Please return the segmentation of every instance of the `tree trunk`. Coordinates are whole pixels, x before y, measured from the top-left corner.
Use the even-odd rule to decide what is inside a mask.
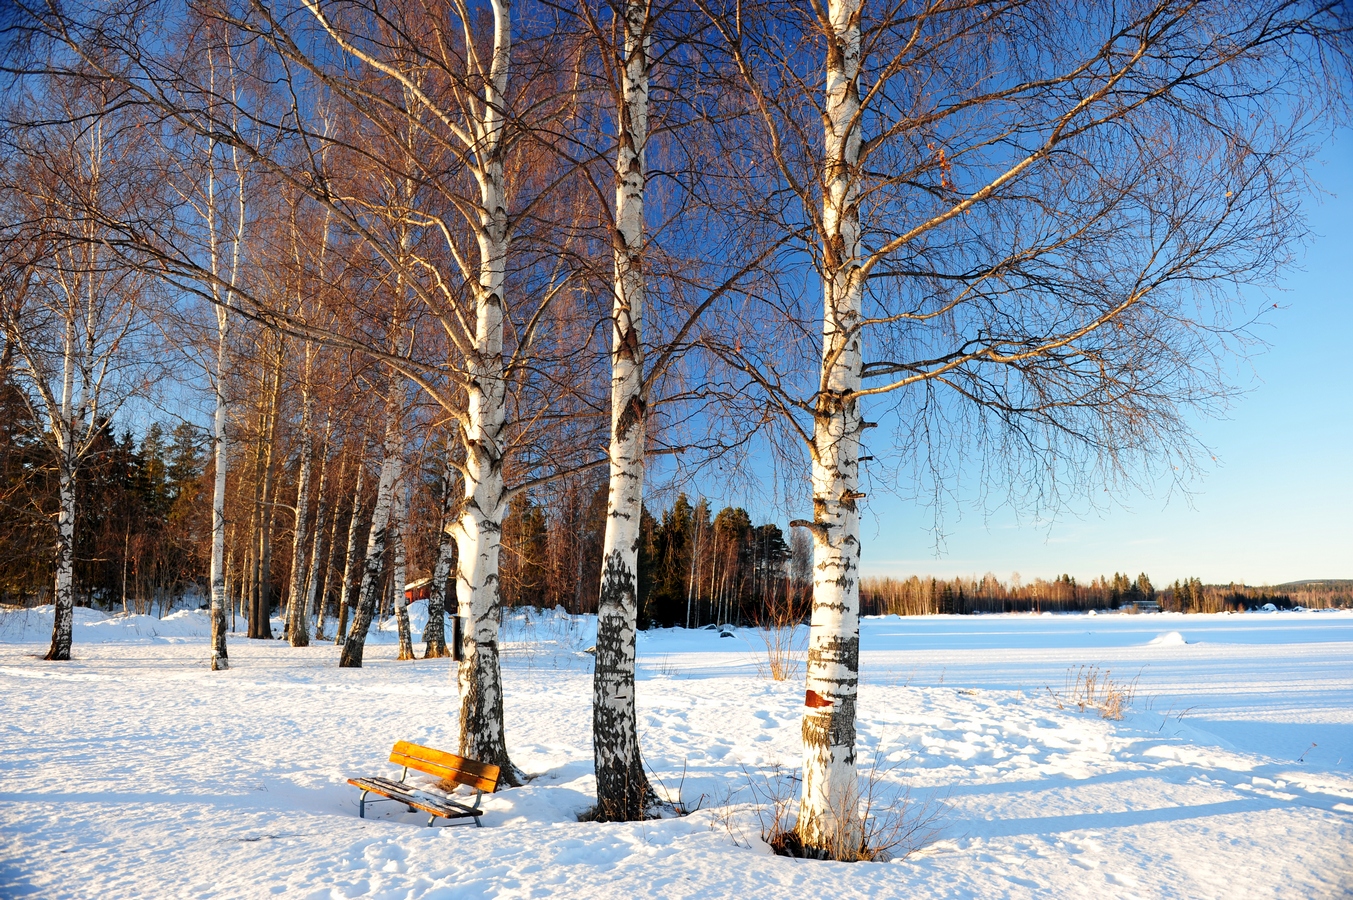
[[[594,677],[593,735],[597,796],[596,818],[603,821],[641,820],[654,798],[643,770],[637,732],[635,661],[638,605],[638,557],[646,443],[646,401],[643,388],[642,320],[645,286],[643,265],[645,164],[649,77],[647,48],[649,19],[649,0],[628,0],[624,8],[624,64],[618,109],[615,218],[612,377],[612,416],[608,502],[600,591]]]
[[[218,306],[216,310],[218,325],[218,341],[216,367],[215,404],[212,439],[214,468],[211,521],[211,553],[209,573],[212,659],[210,668],[215,671],[229,669],[226,636],[228,626],[226,614],[227,596],[227,562],[225,556],[225,511],[228,457],[227,434],[228,402],[225,392],[225,381],[227,376],[228,322],[226,310]]]
[[[438,553],[428,598],[428,619],[425,631],[425,658],[444,658],[452,655],[446,643],[444,615],[450,601],[454,596],[449,577],[454,556],[453,528],[454,502],[453,484],[455,469],[452,462],[450,441],[448,440],[446,463],[444,467],[443,497],[440,522]]]
[[[309,621],[314,612],[316,595],[322,562],[324,523],[327,513],[325,497],[330,426],[326,425],[326,430],[321,454],[319,479],[315,494],[315,515],[312,530],[312,545],[310,566],[303,584],[301,610],[299,618],[306,633],[307,645],[309,638]],[[322,615],[317,619],[316,632],[316,640],[322,640]],[[293,646],[302,646],[295,643],[296,634],[293,630]]]
[[[405,588],[407,581],[405,536],[407,532],[408,516],[408,501],[406,485],[399,483],[395,488],[394,529],[392,555],[392,582],[394,613],[396,619],[399,645],[397,660],[416,660],[413,648]]]
[[[306,586],[305,553],[309,542],[306,515],[310,500],[311,479],[313,466],[313,393],[308,382],[312,351],[307,347],[306,379],[307,383],[303,385],[300,458],[296,501],[291,573],[287,607],[286,630],[291,647],[306,647],[310,642],[308,612],[305,600]],[[319,527],[318,517],[315,524]]]
[[[60,505],[57,525],[56,544],[53,635],[49,651],[44,659],[51,661],[70,661],[72,648],[74,592],[73,581],[73,550],[76,509],[75,480],[69,449],[73,429],[67,428],[65,447],[62,454],[59,477]]]
[[[271,568],[274,529],[276,521],[276,494],[275,479],[277,440],[279,429],[282,370],[285,353],[283,342],[279,336],[269,409],[268,443],[266,449],[263,488],[263,510],[260,553],[258,596],[258,617],[262,638],[272,639],[271,616],[272,587]]]
[[[501,527],[506,505],[502,468],[502,440],[506,411],[503,347],[505,270],[509,243],[503,152],[503,129],[511,35],[511,12],[507,0],[492,0],[494,19],[494,47],[489,77],[485,79],[476,174],[479,181],[482,208],[478,237],[480,265],[476,297],[475,345],[468,361],[466,427],[462,430],[466,451],[463,506],[457,529],[458,559],[458,608],[466,623],[461,664],[458,673],[461,701],[459,754],[500,767],[500,783],[515,787],[522,779],[507,754],[503,723],[503,700],[497,640],[500,602],[498,579]]]
[[[258,522],[255,587],[249,637],[255,639],[272,639],[271,618],[271,575],[272,533],[275,519],[274,492],[274,459],[280,401],[282,366],[285,351],[279,336],[275,362],[267,402],[261,452],[261,503]]]
[[[858,265],[861,252],[859,210],[858,161],[861,140],[859,84],[860,66],[860,0],[829,0],[824,135],[822,285],[824,304],[822,370],[814,417],[812,476],[814,508],[814,584],[803,725],[804,772],[800,814],[795,828],[806,852],[816,856],[853,859],[863,839],[855,745],[859,647],[858,607],[859,521],[858,463],[861,422],[855,397],[861,382],[861,343],[859,331],[863,290]]]
[[[362,490],[366,466],[362,451],[359,448],[357,469],[342,579],[339,597],[339,617],[336,629],[335,643],[341,646],[345,644],[349,617],[357,601],[358,592],[353,580],[357,556],[362,514],[361,505]]]
[[[315,640],[327,641],[324,629],[327,618],[328,599],[331,587],[334,547],[337,531],[338,514],[336,509],[329,515],[331,487],[326,487],[328,459],[328,428],[326,428],[326,450],[321,472],[321,483],[318,495],[320,512],[317,520],[311,570],[307,585],[308,604],[313,605],[316,615]],[[342,485],[346,472],[346,466],[341,464],[335,484]],[[327,516],[329,522],[327,540],[321,523]]]
[[[400,422],[392,399],[387,406],[387,419],[385,439],[385,451],[368,540],[359,598],[352,624],[344,645],[339,663],[340,667],[361,667],[365,641],[380,597],[383,565],[391,518],[395,499],[394,492],[400,477],[402,464],[399,451],[403,444],[399,434]],[[390,388],[393,397],[394,387],[393,383]]]

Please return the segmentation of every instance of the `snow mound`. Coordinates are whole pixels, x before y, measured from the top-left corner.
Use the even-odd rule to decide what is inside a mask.
[[[1178,630],[1161,634],[1147,643],[1150,646],[1183,646],[1189,644]]]
[[[111,614],[84,607],[75,607],[73,611],[73,643],[117,643],[167,639],[174,640],[208,637],[210,633],[210,619],[206,610],[177,610],[162,618],[151,615],[135,615]],[[8,610],[0,614],[0,641],[20,643],[42,643],[51,641],[55,608],[49,604],[27,609]]]

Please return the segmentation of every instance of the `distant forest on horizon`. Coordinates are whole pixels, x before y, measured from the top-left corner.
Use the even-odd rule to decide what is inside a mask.
[[[85,470],[78,484],[80,524],[75,557],[78,604],[103,609],[162,615],[186,602],[205,603],[212,469],[208,433],[182,421],[175,425],[152,424],[141,438],[106,427],[95,462]],[[802,528],[787,533],[778,523],[758,523],[741,507],[712,508],[681,493],[667,509],[644,507],[640,551],[641,625],[698,627],[712,623],[758,623],[770,617],[806,617],[811,587],[811,544]],[[1115,573],[1082,583],[1071,577],[1001,580],[989,573],[980,577],[863,577],[860,608],[863,615],[1112,610],[1154,604],[1166,611],[1209,612],[1258,608],[1270,602],[1279,609],[1353,607],[1353,580],[1307,580],[1278,585],[1206,584],[1194,578],[1156,586],[1148,576]],[[601,473],[560,489],[521,496],[505,518],[502,591],[505,606],[562,607],[572,613],[596,612],[607,487]],[[53,519],[58,501],[56,479],[9,384],[0,391],[0,604],[28,606],[51,603]],[[412,479],[407,581],[430,577],[438,550],[437,521],[443,487],[440,461],[427,459]],[[345,488],[323,523],[317,590],[329,619],[337,616],[345,569],[353,491]],[[293,526],[280,514],[270,535],[272,596],[279,611],[288,603]],[[295,494],[299,452],[294,446],[278,463],[276,496]],[[231,601],[238,617],[243,573],[238,560],[228,584]],[[387,585],[383,612],[388,614],[394,585]],[[357,547],[365,547],[359,514]]]

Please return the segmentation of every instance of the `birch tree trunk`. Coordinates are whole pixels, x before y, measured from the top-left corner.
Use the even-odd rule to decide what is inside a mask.
[[[453,528],[454,502],[453,483],[455,469],[452,463],[450,441],[448,440],[446,464],[444,468],[444,484],[439,536],[439,545],[428,602],[428,620],[425,630],[425,658],[444,658],[452,655],[446,644],[444,616],[448,601],[455,596],[449,579],[454,553]]]
[[[288,598],[287,633],[291,647],[304,647],[310,644],[308,614],[305,601],[305,554],[309,538],[306,515],[310,500],[310,487],[313,465],[313,391],[309,382],[313,351],[307,344],[305,381],[302,387],[302,404],[301,441],[290,583]]]
[[[336,628],[335,643],[341,646],[345,644],[349,617],[356,604],[358,592],[353,580],[358,551],[358,543],[361,525],[362,512],[361,505],[362,491],[365,472],[365,462],[359,449],[359,454],[352,507],[352,514],[350,519],[342,580],[339,595],[339,616]]]
[[[862,844],[863,824],[858,813],[859,792],[855,750],[859,644],[858,608],[859,522],[858,462],[861,424],[855,394],[861,383],[860,325],[863,283],[857,272],[861,252],[858,201],[858,163],[861,140],[859,83],[860,67],[860,0],[828,0],[824,132],[822,284],[824,306],[822,371],[815,409],[812,454],[814,581],[803,730],[804,776],[797,832],[807,854],[845,859]]]
[[[73,550],[76,513],[75,479],[76,457],[75,389],[77,344],[74,320],[69,317],[65,323],[61,392],[58,404],[49,404],[49,410],[53,413],[59,476],[59,505],[56,538],[53,635],[48,654],[43,658],[50,661],[70,661],[73,636]]]
[[[67,450],[62,453],[59,475],[60,502],[56,538],[56,565],[54,599],[54,619],[52,640],[48,654],[43,659],[51,661],[70,661],[72,648],[74,591],[73,580],[73,549],[76,508],[75,482],[72,461]],[[69,448],[73,430],[67,425],[63,443]]]
[[[211,521],[211,551],[209,571],[212,658],[211,669],[217,671],[228,669],[226,606],[228,600],[226,590],[227,566],[225,556],[225,508],[229,451],[226,431],[229,412],[226,384],[228,373],[229,321],[227,292],[224,302],[213,303],[217,326],[217,345],[212,443],[214,470]],[[207,193],[205,209],[210,247],[210,265],[213,276],[220,273],[220,253],[216,219],[216,189],[214,140],[207,143]],[[213,282],[211,289],[214,301],[221,299],[219,286]]]
[[[646,400],[643,390],[642,320],[645,286],[643,262],[644,234],[645,149],[649,90],[648,34],[650,11],[648,0],[629,0],[624,7],[624,53],[617,133],[612,372],[612,414],[608,503],[599,600],[594,679],[593,728],[594,760],[597,783],[597,819],[604,821],[641,820],[654,799],[643,769],[637,735],[635,664],[638,602],[638,554],[645,460]]]
[[[275,519],[274,475],[277,426],[280,409],[281,377],[285,353],[284,343],[279,335],[266,410],[266,424],[262,460],[261,504],[259,518],[257,569],[253,612],[251,616],[249,637],[256,639],[272,639],[271,616],[271,575],[272,535]]]
[[[310,565],[302,584],[299,620],[306,641],[304,645],[297,643],[297,630],[292,630],[292,646],[303,646],[309,644],[309,622],[314,610],[317,585],[320,575],[322,560],[324,521],[327,512],[325,495],[330,427],[327,423],[321,454],[319,478],[315,493],[315,513],[311,534],[311,550]],[[322,615],[317,622],[316,638],[322,641]]]
[[[416,660],[413,648],[405,588],[407,581],[405,537],[408,523],[408,502],[407,485],[401,483],[396,485],[395,492],[394,526],[392,564],[393,573],[392,584],[394,608],[399,642],[398,660]]]
[[[337,514],[329,517],[329,494],[333,490],[327,486],[329,437],[332,427],[331,421],[326,427],[325,449],[322,457],[319,489],[317,493],[317,511],[312,552],[312,562],[306,585],[307,611],[314,609],[316,617],[315,641],[327,641],[324,631],[331,567],[332,550],[336,534]],[[324,538],[324,522],[326,518],[330,519],[327,544]],[[341,484],[344,472],[341,466],[336,480]]]
[[[211,555],[209,572],[212,658],[211,667],[214,672],[229,669],[226,639],[227,627],[226,615],[227,593],[226,588],[227,566],[225,556],[225,510],[228,458],[227,432],[228,402],[225,391],[227,372],[228,335],[229,323],[227,310],[219,305],[215,308],[218,330],[212,445],[214,468],[211,520]]]
[[[392,397],[387,406],[387,418],[384,445],[385,451],[368,540],[359,597],[352,624],[346,639],[339,663],[340,667],[361,667],[365,641],[380,598],[382,569],[395,498],[395,489],[401,475],[402,461],[399,452],[402,446],[400,434],[400,418],[395,409],[394,397],[395,386],[391,384]]]
[[[466,622],[462,658],[458,673],[461,702],[459,755],[500,766],[500,783],[516,787],[522,780],[507,754],[503,723],[503,701],[497,637],[500,598],[498,576],[502,521],[506,506],[502,467],[502,436],[507,412],[503,353],[504,285],[509,236],[505,183],[503,131],[511,37],[511,9],[508,0],[492,0],[494,23],[493,55],[476,126],[478,139],[476,176],[481,193],[480,221],[476,236],[480,256],[474,343],[468,356],[466,425],[461,434],[466,450],[463,505],[457,528],[458,562],[457,592],[459,612]]]

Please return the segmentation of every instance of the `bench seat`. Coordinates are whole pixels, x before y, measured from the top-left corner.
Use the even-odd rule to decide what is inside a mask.
[[[477,827],[481,827],[480,817],[484,814],[479,805],[483,793],[495,791],[499,774],[498,767],[457,756],[430,748],[401,741],[395,744],[389,760],[405,769],[399,781],[377,776],[348,779],[348,783],[361,789],[360,816],[364,818],[368,794],[375,794],[387,799],[405,804],[411,811],[419,810],[431,814],[427,825],[432,826],[437,818],[454,819],[471,818]],[[406,781],[410,768],[442,778],[440,786],[466,785],[476,790],[474,801],[469,806],[443,794],[428,791]]]

